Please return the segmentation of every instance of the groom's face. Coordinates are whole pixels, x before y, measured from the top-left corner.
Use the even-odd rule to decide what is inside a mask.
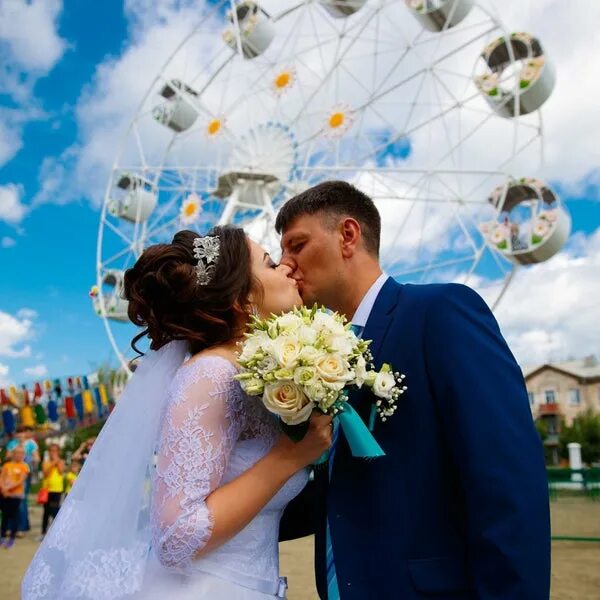
[[[336,290],[339,290],[342,270],[341,265],[342,260],[340,246],[341,236],[337,228],[322,213],[301,215],[292,221],[282,233],[282,263],[288,265],[292,270],[290,276],[297,281],[299,291],[304,303],[310,306],[316,302],[331,307],[335,307]]]

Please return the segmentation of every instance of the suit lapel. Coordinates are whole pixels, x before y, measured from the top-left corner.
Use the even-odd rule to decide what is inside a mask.
[[[380,367],[380,354],[392,321],[392,314],[398,303],[403,286],[390,277],[379,292],[368,319],[361,338],[372,341],[370,348],[376,369]],[[364,395],[370,393],[365,387],[352,393],[350,397],[351,404],[365,422],[368,422],[370,410],[370,403],[361,401]]]

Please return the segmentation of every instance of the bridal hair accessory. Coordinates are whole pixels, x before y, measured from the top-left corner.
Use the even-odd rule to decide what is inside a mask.
[[[216,263],[219,257],[220,251],[220,242],[219,237],[215,236],[196,237],[193,242],[194,250],[193,249],[194,257],[197,259],[196,272],[197,281],[199,285],[206,285],[211,282],[215,274]]]

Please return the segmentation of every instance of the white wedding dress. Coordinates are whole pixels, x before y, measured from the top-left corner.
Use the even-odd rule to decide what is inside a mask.
[[[123,597],[130,598],[188,600],[260,600],[285,596],[285,582],[279,577],[278,543],[279,520],[286,504],[300,492],[307,482],[306,470],[295,473],[247,527],[221,546],[199,558],[193,557],[210,539],[213,521],[205,500],[211,492],[246,471],[269,451],[279,435],[276,420],[264,407],[259,399],[246,396],[233,376],[238,372],[230,362],[215,356],[207,356],[182,364],[173,378],[162,418],[150,491],[149,520],[151,528],[150,548],[143,546],[105,551],[95,550],[77,560],[70,560],[59,591],[52,589],[52,571],[44,561],[44,551],[68,546],[66,534],[74,535],[75,531],[69,524],[68,514],[51,527],[23,582],[23,599],[30,600],[41,598],[89,598],[95,600]],[[69,496],[61,512],[69,510]],[[79,532],[85,536],[85,526]]]

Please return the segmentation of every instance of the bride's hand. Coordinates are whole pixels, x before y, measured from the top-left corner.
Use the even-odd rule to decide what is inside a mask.
[[[298,470],[316,461],[332,444],[332,417],[315,411],[311,416],[307,432],[301,441],[297,442],[292,441],[284,433],[279,440],[273,450],[282,454],[284,458],[290,460],[296,466]]]

